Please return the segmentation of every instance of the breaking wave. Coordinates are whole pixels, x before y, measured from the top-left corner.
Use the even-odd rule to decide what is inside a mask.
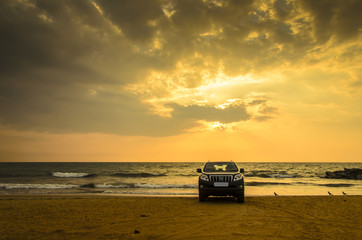
[[[137,188],[142,188],[159,189],[178,188],[198,188],[198,185],[196,184],[135,184],[134,187]]]
[[[118,185],[107,184],[103,183],[105,184],[96,184],[94,185],[96,189],[97,188],[132,188],[133,184],[116,184]]]
[[[7,183],[3,184],[0,184],[0,188],[9,189],[69,189],[78,187],[78,185],[66,184],[29,184],[11,183]]]
[[[291,183],[287,183],[273,182],[257,182],[253,181],[251,182],[245,182],[245,185],[248,186],[258,186],[273,185],[292,185]]]
[[[283,174],[273,174],[269,176],[272,178],[294,178],[299,177],[297,175],[293,175]]]
[[[177,176],[188,177],[200,176],[199,175],[201,174],[196,173],[193,173],[189,174],[177,174]]]
[[[151,177],[159,177],[166,176],[166,174],[165,173],[159,174],[143,173],[117,173],[112,175],[112,176],[121,177],[135,178],[140,177],[144,178]]]
[[[92,183],[80,185],[68,184],[30,184],[10,183],[6,183],[4,184],[0,184],[0,188],[9,189],[68,189],[81,187],[82,188],[92,188],[111,189],[132,188],[155,189],[172,189],[176,188],[181,189],[181,188],[186,189],[193,189],[198,187],[197,184],[141,184],[114,184],[116,185],[110,184],[94,184]]]
[[[104,189],[113,188],[111,189],[120,188],[134,188],[153,189],[165,189],[182,188],[187,189],[194,188],[198,188],[198,184],[148,184],[144,183],[128,184],[95,184],[91,183],[89,184],[82,185],[79,187],[92,188],[100,188]]]
[[[52,172],[51,175],[55,177],[64,178],[77,178],[90,177],[95,175],[96,174],[86,173],[81,173],[65,172]]]
[[[150,195],[154,196],[156,195],[173,196],[197,196],[198,194],[199,193],[194,193],[176,192],[156,192],[154,191],[150,192],[144,191],[138,192],[140,191],[134,192],[123,191],[111,190],[107,190],[102,193],[111,194],[118,194],[135,195]]]
[[[330,184],[313,184],[319,186],[334,187],[350,187],[355,186],[355,184],[351,184],[339,183],[333,184],[334,183]]]
[[[244,176],[248,177],[252,177],[269,178],[296,178],[301,177],[300,175],[296,174],[289,174],[285,171],[271,171],[261,170],[259,171],[255,171],[249,172],[244,174]]]

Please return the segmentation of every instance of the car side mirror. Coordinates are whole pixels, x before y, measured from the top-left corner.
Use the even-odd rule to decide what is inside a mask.
[[[240,173],[244,173],[244,169],[242,168],[240,168]]]
[[[197,170],[198,173],[202,173],[202,171],[199,167]]]

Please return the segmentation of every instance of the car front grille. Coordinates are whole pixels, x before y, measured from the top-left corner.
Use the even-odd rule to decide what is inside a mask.
[[[209,175],[210,181],[213,182],[231,182],[233,178],[233,175]]]

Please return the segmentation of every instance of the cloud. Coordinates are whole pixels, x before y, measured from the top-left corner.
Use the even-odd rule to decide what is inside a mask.
[[[1,74],[13,74],[22,73],[25,71],[35,71],[41,68],[50,68],[54,67],[59,68],[75,68],[73,59],[86,54],[91,46],[95,46],[97,31],[89,40],[87,35],[86,26],[78,23],[83,18],[78,14],[82,8],[89,24],[99,23],[95,26],[101,26],[102,20],[98,15],[96,11],[86,4],[76,4],[70,1],[66,4],[62,4],[46,1],[29,2],[1,1],[1,34],[2,34],[1,49],[2,54],[1,61]],[[83,3],[80,0],[76,3]]]
[[[178,119],[185,119],[197,121],[198,120],[203,120],[211,122],[216,121],[223,123],[227,123],[243,121],[250,119],[251,115],[247,113],[246,109],[244,105],[231,106],[225,109],[221,109],[209,106],[200,106],[194,105],[188,106],[184,106],[173,104],[169,104],[173,109],[172,116]]]
[[[150,41],[154,36],[157,30],[155,24],[159,21],[165,18],[159,1],[139,0],[136,1],[130,0],[119,1],[115,0],[105,0],[101,1],[96,1],[104,12],[106,17],[107,17],[117,26],[118,26],[125,35],[132,40],[140,41],[142,42],[146,41]]]
[[[357,52],[361,50],[358,40],[362,21],[358,9],[361,9],[361,1],[338,1],[252,1],[152,0],[123,1],[99,0],[73,0],[53,1],[39,0],[17,1],[5,0],[0,2],[0,30],[2,37],[0,41],[0,119],[2,124],[24,129],[36,129],[40,131],[71,132],[103,132],[124,135],[148,135],[155,136],[179,134],[198,125],[198,120],[228,122],[263,120],[268,120],[269,115],[278,111],[268,102],[254,102],[262,110],[252,112],[249,105],[232,106],[223,110],[215,108],[212,104],[202,106],[195,104],[186,105],[177,100],[180,87],[197,91],[199,87],[220,82],[219,76],[221,71],[225,79],[250,74],[262,75],[281,67],[295,67],[301,65],[336,64],[327,53],[334,55],[345,64],[360,62]],[[234,98],[245,98],[254,92],[264,88],[259,85],[242,86],[235,89],[223,89],[224,100]],[[154,112],[148,102],[161,97],[162,104],[172,109],[170,117],[161,116]],[[207,98],[196,94],[185,98]],[[354,80],[358,86],[360,81]]]
[[[358,36],[360,27],[362,26],[362,17],[359,10],[361,9],[362,5],[361,1],[357,0],[337,1],[330,1],[326,0],[322,1],[304,0],[300,2],[302,2],[303,8],[310,14],[313,19],[312,24],[313,29],[316,37],[319,43],[323,43],[327,41],[332,37],[335,36],[341,41],[349,40]]]
[[[57,93],[54,92],[46,93],[39,89],[30,94],[26,89],[17,93],[16,101],[12,98],[8,98],[4,97],[6,101],[1,101],[1,107],[3,115],[1,119],[3,124],[22,129],[29,129],[59,133],[83,132],[81,133],[92,132],[112,133],[123,135],[139,135],[162,136],[172,135],[181,133],[183,130],[196,125],[191,122],[181,122],[177,119],[169,119],[155,115],[150,113],[148,108],[132,95],[122,92],[115,93],[98,91],[91,91],[87,94],[79,95],[83,90],[82,88],[76,89],[72,87],[68,89],[63,88]]]

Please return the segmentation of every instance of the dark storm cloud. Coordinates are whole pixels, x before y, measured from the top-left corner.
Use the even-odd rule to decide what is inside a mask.
[[[29,89],[25,87],[17,88],[15,92],[10,88],[4,88],[2,94],[2,99],[0,105],[3,114],[2,121],[3,124],[22,129],[31,129],[39,131],[47,131],[59,133],[85,132],[95,132],[110,133],[124,135],[139,135],[164,136],[178,134],[183,130],[195,126],[195,123],[189,119],[165,118],[149,113],[149,109],[139,101],[136,97],[125,92],[115,94],[99,91],[95,94],[87,94],[84,90],[82,86],[66,86],[48,93],[48,87],[35,87],[29,86]],[[17,98],[13,97],[16,94]]]
[[[271,8],[260,8],[261,1],[249,1],[155,0],[126,0],[122,1],[102,0],[66,0],[58,1],[36,0],[21,1],[3,0],[0,4],[0,123],[19,128],[61,132],[102,132],[133,135],[173,135],[195,126],[197,120],[229,122],[257,119],[245,110],[245,106],[232,107],[222,110],[209,106],[184,106],[174,103],[169,104],[174,110],[170,119],[153,114],[140,96],[129,93],[123,88],[129,84],[144,83],[152,71],[171,73],[179,62],[193,63],[195,54],[200,54],[197,65],[205,71],[212,72],[218,70],[218,64],[222,63],[226,74],[237,75],[263,71],[284,64],[293,64],[303,60],[309,51],[334,36],[341,42],[354,39],[358,36],[362,21],[360,13],[361,1],[290,1],[278,0],[272,3],[267,1]],[[202,85],[200,71],[184,75],[185,80],[174,80],[176,85],[192,88]],[[353,51],[348,50],[342,57],[353,59]],[[309,14],[312,18],[296,18],[300,12]],[[296,25],[300,31],[293,32]],[[160,45],[155,47],[155,41]]]
[[[68,132],[101,132],[125,134],[148,135],[165,135],[178,132],[175,127],[169,126],[163,134],[160,126],[156,128],[157,123],[164,120],[160,117],[149,116],[147,108],[137,99],[124,92],[120,92],[117,96],[110,97],[106,94],[92,97],[90,91],[95,88],[113,89],[142,77],[147,70],[143,70],[151,61],[146,57],[141,58],[139,54],[133,51],[130,44],[115,34],[107,21],[97,10],[90,1],[75,1],[29,1],[25,2],[7,1],[0,1],[1,60],[0,69],[0,115],[1,123],[15,127],[45,131]],[[161,123],[166,127],[172,123]],[[154,132],[157,128],[159,133]]]
[[[279,19],[282,20],[288,19],[291,15],[292,14],[294,9],[293,8],[292,3],[285,0],[276,0],[273,4],[273,6]]]
[[[87,51],[89,51],[89,47],[96,46],[92,41],[95,38],[89,39],[81,34],[85,33],[76,22],[82,17],[77,15],[81,10],[89,16],[87,20],[94,19],[89,23],[94,23],[99,22],[98,25],[102,22],[94,8],[92,9],[83,1],[69,1],[65,2],[41,1],[34,2],[34,5],[26,4],[20,4],[15,1],[1,1],[0,28],[2,37],[1,38],[1,74],[7,73],[11,75],[21,73],[24,71],[32,71],[45,68],[74,67],[69,61],[74,62],[73,58],[83,54]]]
[[[104,11],[106,16],[115,24],[119,27],[126,36],[133,40],[142,41],[147,41],[151,40],[157,30],[156,26],[152,26],[152,21],[157,21],[161,19],[165,18],[159,1],[141,0],[125,0],[121,1],[115,0],[104,0],[98,2],[100,6]]]
[[[348,0],[344,1],[334,0],[322,0],[318,1],[308,0],[302,0],[302,6],[312,15],[313,19],[314,34],[319,42],[323,42],[328,41],[331,37],[335,35],[339,40],[347,40],[358,36],[359,30],[362,26],[362,15],[360,14],[362,7],[362,1],[358,0]]]

